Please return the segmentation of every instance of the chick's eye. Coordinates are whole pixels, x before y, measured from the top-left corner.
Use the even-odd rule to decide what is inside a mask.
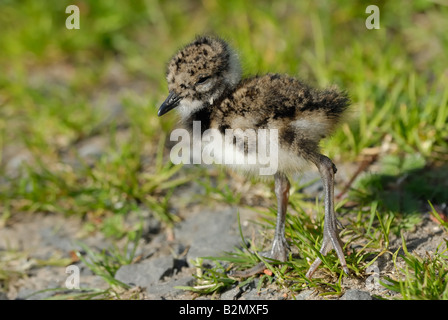
[[[206,76],[199,78],[199,80],[195,83],[198,84],[204,84],[209,78],[210,80],[210,76]]]

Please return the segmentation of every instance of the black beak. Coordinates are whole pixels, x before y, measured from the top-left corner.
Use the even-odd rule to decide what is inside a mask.
[[[170,93],[164,102],[163,102],[158,111],[158,115],[159,117],[163,115],[173,109],[179,105],[180,97],[175,94],[176,93],[171,92]]]

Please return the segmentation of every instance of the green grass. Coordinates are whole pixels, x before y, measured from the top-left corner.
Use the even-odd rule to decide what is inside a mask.
[[[337,164],[353,162],[371,151],[378,156],[377,171],[362,175],[351,188],[346,198],[338,203],[338,212],[346,227],[342,233],[346,243],[348,265],[357,278],[367,277],[366,268],[390,249],[390,239],[420,223],[425,204],[441,205],[447,198],[448,124],[448,34],[448,6],[441,1],[380,2],[380,30],[365,29],[365,1],[328,2],[270,1],[245,2],[234,0],[165,2],[156,0],[125,2],[103,0],[68,2],[56,0],[41,2],[27,1],[0,1],[0,40],[2,51],[0,58],[0,227],[13,223],[15,214],[42,212],[79,216],[86,220],[86,230],[102,232],[113,238],[133,237],[141,225],[125,229],[121,223],[128,212],[148,211],[168,229],[180,219],[170,210],[178,202],[173,200],[179,187],[188,187],[192,180],[198,180],[202,190],[201,201],[244,205],[246,191],[239,190],[224,170],[211,177],[208,170],[171,165],[166,141],[178,120],[171,114],[159,119],[155,112],[166,95],[165,64],[173,53],[197,34],[216,33],[227,39],[240,54],[245,75],[267,72],[289,73],[318,86],[335,84],[348,91],[353,104],[345,122],[332,138],[323,142],[322,148]],[[304,277],[309,262],[317,257],[322,234],[322,203],[309,200],[295,191],[291,196],[287,228],[287,235],[298,254],[291,256],[285,267],[272,269],[274,275],[264,275],[260,285],[274,282],[297,293],[306,285],[316,288],[323,294],[343,294],[339,264],[333,253],[322,259],[321,276],[308,282]],[[404,299],[429,297],[434,299],[447,297],[441,290],[425,295],[416,292],[419,285],[437,282],[437,267],[446,264],[446,255],[440,254],[425,260],[408,252],[404,255],[408,268],[398,272],[414,270],[416,287],[405,293],[405,285],[394,284]],[[262,220],[264,243],[253,243],[250,250],[236,250],[223,260],[234,268],[245,268],[260,260],[251,250],[263,251],[269,243],[275,218],[275,208],[272,194],[272,205],[261,212],[267,216]],[[202,292],[210,294],[237,283],[227,277],[228,266],[218,263],[215,269],[205,269],[199,278],[213,285]],[[80,30],[66,30],[65,6],[77,3],[81,12]],[[0,289],[5,289],[10,281],[22,275],[0,261]],[[107,265],[106,256],[98,256],[90,267]],[[428,276],[420,277],[416,265],[428,266]],[[118,259],[115,266],[129,262]],[[97,146],[92,152],[87,147],[92,144]],[[345,207],[344,203],[355,203],[354,207]]]
[[[56,288],[40,290],[33,293],[28,297],[41,293],[51,292],[52,294],[47,300],[96,300],[100,299],[105,300],[116,299],[114,300],[127,299],[140,299],[144,296],[139,288],[134,288],[114,278],[116,273],[121,266],[130,264],[139,259],[136,255],[137,246],[141,236],[141,227],[136,233],[128,233],[128,238],[126,243],[121,249],[116,245],[111,246],[110,248],[99,251],[91,248],[79,241],[78,245],[82,248],[74,253],[79,260],[96,275],[102,278],[104,282],[110,286],[106,289],[90,288],[84,286],[80,289]],[[52,261],[47,261],[39,262],[43,265],[55,264],[64,267],[74,262],[60,259]]]

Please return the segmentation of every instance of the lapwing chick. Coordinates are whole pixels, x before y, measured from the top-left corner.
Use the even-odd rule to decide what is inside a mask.
[[[334,131],[349,103],[348,95],[333,87],[322,90],[315,89],[293,77],[279,74],[268,74],[242,78],[238,57],[226,42],[218,37],[200,36],[177,52],[167,64],[167,77],[169,95],[158,110],[158,115],[162,116],[172,109],[176,109],[185,128],[192,132],[200,123],[200,134],[214,136],[209,141],[216,146],[214,153],[216,163],[225,164],[253,175],[274,177],[278,209],[275,232],[271,250],[265,256],[281,261],[286,261],[288,245],[285,236],[285,220],[289,195],[290,183],[287,176],[303,171],[307,164],[314,164],[320,172],[324,190],[325,219],[322,244],[320,252],[324,256],[333,248],[336,252],[345,273],[349,274],[339,236],[338,222],[334,210],[334,178],[336,167],[331,160],[320,152],[319,142]],[[264,164],[256,161],[257,153],[265,152],[267,148],[275,153],[269,155],[275,162],[274,170],[261,172]],[[240,276],[249,276],[264,271],[265,265],[262,263],[250,269],[236,274]],[[318,257],[310,267],[306,276],[310,279],[322,261]],[[245,161],[223,161],[229,153],[236,154],[236,160],[247,157]],[[227,139],[228,133],[233,133],[233,139]]]

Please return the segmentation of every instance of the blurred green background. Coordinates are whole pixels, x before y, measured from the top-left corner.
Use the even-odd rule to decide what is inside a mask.
[[[199,34],[217,34],[228,40],[240,55],[245,75],[268,72],[288,73],[318,86],[335,84],[349,91],[353,103],[348,119],[332,139],[324,142],[323,148],[336,162],[353,161],[365,152],[375,150],[402,158],[416,156],[423,166],[439,166],[446,163],[448,151],[447,107],[448,91],[448,3],[444,1],[239,1],[232,0],[174,1],[10,1],[1,0],[0,5],[0,153],[1,164],[0,203],[3,222],[17,211],[46,211],[98,216],[108,213],[124,213],[144,205],[154,210],[161,219],[170,222],[167,196],[174,187],[185,183],[192,176],[179,174],[179,168],[170,166],[163,146],[169,132],[177,124],[174,113],[161,119],[156,117],[157,108],[168,93],[164,77],[166,63],[176,50]],[[380,8],[380,29],[368,30],[365,25],[367,17],[366,8],[371,3]],[[80,29],[67,29],[64,24],[69,15],[64,10],[73,3],[80,8]]]

